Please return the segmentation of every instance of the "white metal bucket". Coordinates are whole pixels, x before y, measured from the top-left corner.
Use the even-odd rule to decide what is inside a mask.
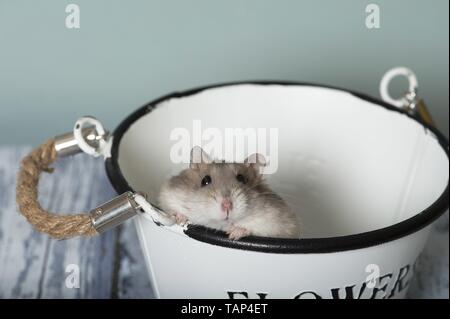
[[[169,227],[159,225],[139,215],[136,219],[138,233],[156,295],[162,298],[399,298],[404,297],[418,257],[426,241],[432,222],[448,208],[448,184],[449,176],[448,143],[440,132],[393,106],[375,99],[345,90],[307,84],[258,82],[228,84],[202,88],[166,96],[144,106],[124,120],[115,131],[110,157],[106,161],[106,168],[112,184],[119,193],[129,190],[146,192],[153,204],[161,185],[168,175],[184,168],[171,162],[169,156],[173,142],[169,139],[171,130],[178,127],[192,129],[192,120],[200,120],[204,128],[211,127],[222,129],[233,127],[278,128],[278,172],[268,178],[268,183],[301,215],[304,230],[302,239],[283,239],[250,237],[237,241],[230,240],[223,233],[192,225],[185,228],[177,225]]]

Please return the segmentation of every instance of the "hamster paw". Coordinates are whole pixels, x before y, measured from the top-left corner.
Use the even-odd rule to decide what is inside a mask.
[[[250,235],[250,231],[242,227],[236,226],[232,226],[228,229],[227,234],[228,234],[230,239],[234,240],[238,240],[242,238]]]
[[[188,222],[188,218],[184,215],[179,213],[176,213],[173,215],[177,224],[183,225],[187,223]]]

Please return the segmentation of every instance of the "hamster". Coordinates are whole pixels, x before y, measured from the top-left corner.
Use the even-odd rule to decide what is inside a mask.
[[[204,226],[226,232],[231,240],[235,240],[251,235],[267,237],[288,238],[300,238],[300,224],[296,216],[280,196],[273,192],[264,181],[259,169],[266,164],[264,157],[258,153],[250,156],[242,163],[231,163],[213,162],[207,153],[197,145],[191,150],[191,162],[190,167],[182,171],[177,175],[172,177],[162,186],[159,197],[160,207],[174,217],[177,223],[181,224],[190,223]]]

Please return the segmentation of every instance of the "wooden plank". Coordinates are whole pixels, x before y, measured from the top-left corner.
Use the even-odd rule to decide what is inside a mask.
[[[120,231],[119,240],[120,245],[119,248],[120,264],[118,276],[118,298],[137,298],[141,299],[156,298],[151,287],[149,274],[146,268],[143,254],[138,239],[136,230],[133,221],[129,219],[122,227]]]
[[[20,159],[30,148],[6,148],[2,147],[0,150],[0,298],[38,298],[40,291],[40,281],[41,275],[45,266],[46,252],[49,239],[32,230],[32,229],[23,217],[17,212],[15,198],[15,186],[16,173]],[[55,184],[47,183],[41,187],[44,193],[50,193]],[[43,198],[43,205],[49,205],[49,198]]]

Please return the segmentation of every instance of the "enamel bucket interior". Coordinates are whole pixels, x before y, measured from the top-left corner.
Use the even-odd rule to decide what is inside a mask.
[[[193,120],[200,120],[202,129],[217,128],[223,132],[228,128],[278,128],[276,147],[268,146],[269,157],[277,156],[277,171],[267,176],[267,182],[294,210],[301,218],[303,227],[303,238],[323,238],[358,234],[391,226],[411,218],[427,209],[442,198],[448,185],[449,166],[446,148],[434,132],[409,116],[381,102],[342,90],[310,85],[292,85],[252,83],[213,87],[184,94],[176,94],[148,105],[131,116],[117,146],[117,164],[123,177],[131,189],[147,193],[150,202],[157,204],[157,196],[161,185],[165,179],[185,168],[187,164],[173,163],[169,155],[175,142],[169,138],[175,128],[185,128],[193,135]]]

